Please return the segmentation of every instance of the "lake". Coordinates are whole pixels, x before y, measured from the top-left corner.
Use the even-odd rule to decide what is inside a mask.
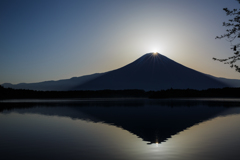
[[[240,155],[240,99],[162,99],[158,100],[142,99],[67,99],[65,100],[10,100],[0,101],[0,159],[72,159],[95,160],[103,159],[106,160],[147,160],[157,159],[160,160],[212,160],[239,159]]]

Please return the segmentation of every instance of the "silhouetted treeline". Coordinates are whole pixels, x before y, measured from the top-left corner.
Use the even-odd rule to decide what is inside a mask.
[[[104,98],[112,98],[131,97],[140,98],[145,97],[149,97],[145,94],[148,94],[143,90],[107,90],[91,91],[85,90],[87,91],[36,91],[32,90],[20,89],[5,88],[1,86],[0,86],[0,99],[31,99],[38,98],[36,99],[50,98],[48,99],[55,98]]]
[[[53,99],[60,98],[58,99],[65,98],[124,98],[128,97],[137,98],[149,98],[153,99],[166,98],[195,98],[197,97],[202,98],[207,97],[211,98],[213,97],[240,98],[240,88],[227,88],[217,89],[219,88],[203,90],[185,89],[171,89],[158,91],[154,91],[134,90],[135,89],[127,90],[104,90],[92,91],[88,90],[84,91],[36,91],[32,90],[20,89],[5,88],[1,86],[0,87],[0,99],[41,99],[45,98],[50,99],[55,98]]]
[[[210,88],[212,89],[203,90],[185,89],[172,89],[157,91],[151,93],[149,97],[150,98],[154,99],[163,98],[197,98],[195,97],[204,98],[224,98],[222,97],[229,98],[240,98],[240,88]]]

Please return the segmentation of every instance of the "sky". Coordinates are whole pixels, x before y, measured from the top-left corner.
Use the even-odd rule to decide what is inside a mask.
[[[222,9],[226,7],[230,9],[239,8],[240,4],[234,0],[121,0],[88,0],[86,1],[76,0],[0,0],[0,84],[5,83],[30,83],[43,81],[64,79],[97,73],[101,73],[119,68],[130,63],[145,54],[151,52],[156,51],[185,66],[204,73],[218,77],[222,77],[234,79],[240,79],[240,74],[227,65],[212,59],[213,57],[220,58],[224,58],[234,55],[231,49],[231,44],[225,39],[215,39],[215,37],[226,33],[226,28],[221,25],[230,18]]]

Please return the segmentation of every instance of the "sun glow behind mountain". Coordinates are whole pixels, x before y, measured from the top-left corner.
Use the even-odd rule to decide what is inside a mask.
[[[0,54],[0,74],[1,72],[0,84],[7,82],[12,83],[25,83],[64,79],[95,73],[100,73],[115,69],[131,62],[146,53],[158,52],[186,66],[205,73],[220,77],[239,79],[239,74],[226,65],[212,60],[212,57],[224,58],[231,52],[229,44],[227,42],[215,40],[214,37],[218,36],[224,33],[225,29],[221,24],[228,19],[222,10],[225,7],[234,8],[239,3],[236,1],[222,0],[217,3],[213,1],[207,3],[203,1],[199,1],[195,2],[187,0],[179,1],[176,0],[170,1],[96,1],[98,0],[84,2],[80,1],[64,1],[61,3],[56,3],[57,7],[48,7],[56,4],[55,1],[24,1],[18,4],[11,1],[4,1],[0,6],[1,10],[0,19],[3,20],[0,27],[0,40],[5,43],[0,43],[1,56]],[[151,55],[157,59],[157,56]]]

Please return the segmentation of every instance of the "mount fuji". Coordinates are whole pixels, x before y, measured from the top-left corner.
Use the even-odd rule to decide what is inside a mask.
[[[109,89],[113,90],[134,89],[141,89],[146,91],[153,90],[160,90],[173,88],[174,89],[195,89],[199,90],[211,88],[236,87],[240,87],[240,80],[227,79],[223,78],[219,78],[196,71],[190,68],[184,66],[158,53],[147,53],[133,62],[129,64],[118,69],[103,73],[98,73],[69,79],[54,81],[48,81],[36,83],[22,83],[14,85],[9,83],[1,84],[6,88],[22,89],[41,90],[63,91],[70,90],[100,90]]]
[[[199,89],[197,90],[212,88],[219,88],[228,87],[228,85],[200,72],[194,70],[186,67],[158,53],[148,53],[131,63],[123,67],[106,73],[96,78],[74,88],[72,89],[79,90],[97,90],[110,89],[114,90],[131,89],[155,90],[170,89],[170,88],[177,89]]]

